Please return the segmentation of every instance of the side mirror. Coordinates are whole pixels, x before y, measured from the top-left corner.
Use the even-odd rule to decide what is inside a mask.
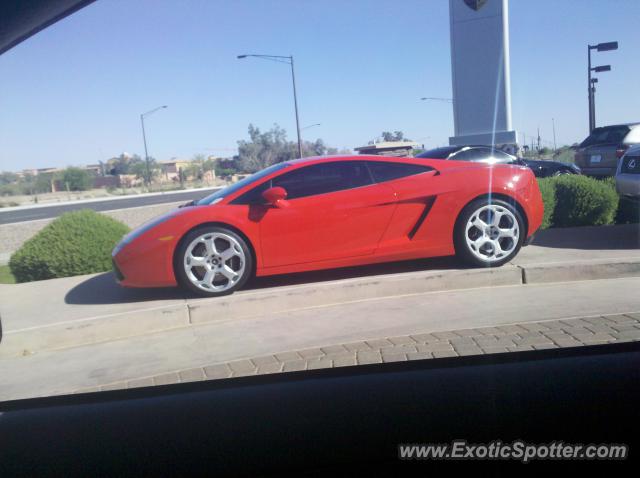
[[[263,192],[262,195],[263,199],[269,204],[275,207],[281,208],[288,207],[290,203],[286,199],[287,195],[287,191],[281,187],[272,187]]]

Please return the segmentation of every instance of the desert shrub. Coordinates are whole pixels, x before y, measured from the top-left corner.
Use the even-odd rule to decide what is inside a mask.
[[[601,181],[581,175],[565,175],[551,179],[555,189],[555,196],[556,202],[552,222],[554,227],[564,227],[611,224],[614,220],[618,206],[618,196],[612,181],[605,180]]]
[[[551,227],[553,219],[553,215],[556,205],[555,187],[553,182],[553,178],[545,178],[537,180],[541,194],[544,206],[544,214],[541,229],[545,229]]]
[[[49,224],[33,237],[24,243],[22,247],[11,256],[9,264],[11,271],[18,282],[24,282],[108,271],[111,267],[111,250],[129,229],[126,225],[114,219],[91,210],[82,210],[64,214]]]

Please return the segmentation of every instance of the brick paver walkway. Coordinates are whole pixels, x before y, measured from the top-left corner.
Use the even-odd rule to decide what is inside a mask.
[[[222,363],[208,364],[201,367],[173,371],[159,375],[78,390],[76,393],[127,388],[274,373],[376,363],[425,359],[551,348],[568,347],[640,340],[640,312],[617,315],[599,316],[525,323],[503,326],[468,329],[390,337],[285,352]]]

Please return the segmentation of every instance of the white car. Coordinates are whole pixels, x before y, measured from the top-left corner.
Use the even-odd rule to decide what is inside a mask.
[[[629,199],[640,200],[640,145],[636,145],[629,148],[621,158],[618,163],[616,174],[616,188],[621,197]]]

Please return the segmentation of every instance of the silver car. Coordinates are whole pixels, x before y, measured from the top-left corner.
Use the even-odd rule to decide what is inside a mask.
[[[629,148],[619,162],[616,173],[616,188],[618,192],[622,197],[636,200],[640,200],[640,144]]]
[[[595,128],[592,132],[580,145],[575,154],[575,164],[579,166],[583,174],[597,177],[614,176],[619,160],[629,147],[640,143],[640,123],[629,123]]]

